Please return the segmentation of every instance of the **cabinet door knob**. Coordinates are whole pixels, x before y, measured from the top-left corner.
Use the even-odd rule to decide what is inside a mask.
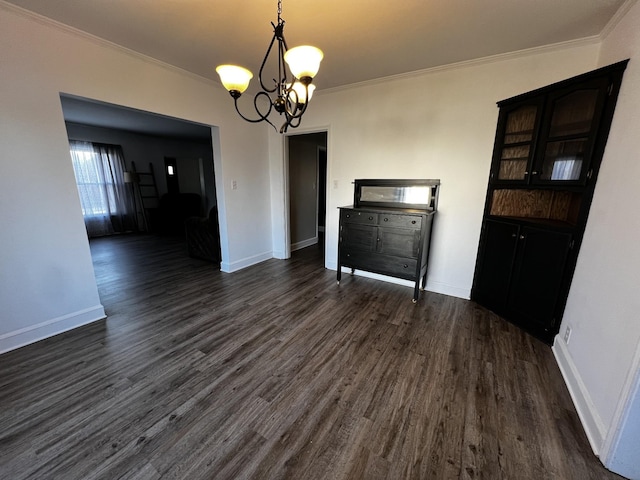
[[[403,268],[408,268],[408,266],[409,265],[405,264],[404,263]]]
[[[412,220],[411,224],[412,222],[412,224],[416,224],[416,220]]]
[[[537,175],[540,173],[538,171],[534,171],[533,170],[532,175]]]
[[[388,218],[384,218],[384,222],[388,222]]]
[[[521,239],[519,240],[521,240],[525,239],[525,235],[521,234],[519,238]]]
[[[373,217],[371,216],[368,217],[369,220],[373,220]]]
[[[518,236],[516,235],[518,234],[515,233],[511,234],[511,236],[512,238],[516,238]]]
[[[346,218],[350,218],[351,215],[350,214],[346,214]]]

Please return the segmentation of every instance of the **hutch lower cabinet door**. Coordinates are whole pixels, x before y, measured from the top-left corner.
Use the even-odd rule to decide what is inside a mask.
[[[563,297],[564,285],[568,284],[566,268],[572,244],[572,237],[570,233],[500,221],[486,220],[484,227],[484,244],[481,248],[474,296],[477,301],[542,339],[551,342],[562,311],[561,301]]]
[[[483,229],[484,244],[481,248],[479,259],[479,267],[476,274],[474,294],[475,301],[496,312],[504,312],[508,293],[519,231],[519,225],[489,220],[484,222]]]
[[[567,261],[573,237],[568,233],[529,227],[522,227],[519,236],[507,305],[508,312],[512,312],[512,318],[526,330],[536,333],[551,342],[555,333],[554,326],[561,321],[562,307],[559,303],[566,272]]]

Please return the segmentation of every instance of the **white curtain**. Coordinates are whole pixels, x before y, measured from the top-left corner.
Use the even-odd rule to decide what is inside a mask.
[[[128,185],[124,183],[124,160],[121,146],[115,145],[107,145],[88,142],[70,141],[70,150],[85,223],[89,237],[101,236],[133,230],[135,214],[132,193]]]
[[[575,157],[557,157],[554,161],[551,176],[551,180],[579,180],[582,169],[582,159],[574,156]]]

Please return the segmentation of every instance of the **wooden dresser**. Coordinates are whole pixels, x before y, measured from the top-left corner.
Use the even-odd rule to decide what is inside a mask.
[[[352,274],[356,269],[408,280],[415,282],[413,302],[417,302],[420,290],[425,285],[432,227],[436,209],[439,184],[439,180],[355,180],[354,205],[340,208],[337,280],[340,284],[342,267],[351,268]]]

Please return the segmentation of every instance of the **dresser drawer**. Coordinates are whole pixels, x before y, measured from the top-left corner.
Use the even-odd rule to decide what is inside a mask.
[[[379,225],[383,227],[390,226],[402,228],[413,229],[420,230],[422,223],[422,217],[413,215],[385,214],[379,214]]]
[[[378,214],[373,212],[366,212],[350,210],[341,210],[341,222],[346,223],[351,223],[373,225],[378,225]]]
[[[394,228],[378,228],[378,233],[376,250],[380,253],[393,256],[418,258],[420,243],[420,230],[416,229],[413,230],[393,227]]]
[[[340,242],[343,244],[345,248],[352,250],[359,250],[372,252],[376,251],[378,243],[378,228],[375,226],[365,224],[351,223],[344,223],[340,228]]]
[[[340,264],[349,267],[356,269],[360,269],[380,274],[393,276],[409,280],[416,278],[417,259],[413,258],[407,258],[384,255],[371,255],[361,251],[348,249],[344,249],[341,253],[340,258]]]

